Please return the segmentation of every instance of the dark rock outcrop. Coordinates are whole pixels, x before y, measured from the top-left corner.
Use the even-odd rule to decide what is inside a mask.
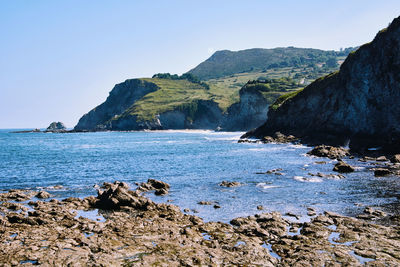
[[[142,183],[138,185],[137,191],[143,192],[150,191],[154,190],[156,195],[164,195],[168,194],[170,187],[170,186],[168,183],[154,179],[147,179],[149,180],[145,183]]]
[[[233,181],[222,181],[219,185],[219,186],[224,187],[237,187],[243,185],[239,182]]]
[[[333,169],[333,171],[339,172],[342,173],[347,173],[354,172],[354,167],[353,167],[346,163],[342,161],[338,161],[340,162],[336,163]]]
[[[331,159],[339,159],[350,155],[348,149],[343,148],[339,147],[328,146],[324,145],[320,145],[315,147],[310,151],[306,153],[309,155],[311,155],[319,157],[327,157]]]
[[[95,108],[81,118],[73,130],[80,131],[84,131],[105,130],[109,128],[108,124],[112,118],[121,114],[138,100],[147,94],[155,91],[159,89],[158,85],[139,79],[129,79],[122,83],[115,85],[105,102]]]
[[[290,96],[282,103],[269,110],[267,122],[257,129],[246,134],[245,137],[254,136],[260,138],[272,134],[277,131],[301,137],[303,142],[320,144],[343,145],[349,141],[351,150],[362,152],[369,148],[375,148],[380,147],[385,150],[394,152],[400,150],[400,100],[400,17],[395,19],[387,28],[380,31],[372,42],[364,45],[349,55],[341,66],[339,71],[318,79],[303,90]]]
[[[61,122],[52,122],[47,128],[45,132],[66,132],[66,128],[67,129],[65,125]]]

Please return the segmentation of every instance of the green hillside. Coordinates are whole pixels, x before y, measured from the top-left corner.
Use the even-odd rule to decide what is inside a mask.
[[[137,116],[139,120],[143,121],[155,118],[155,115],[172,110],[186,103],[189,103],[196,100],[207,100],[213,98],[209,91],[205,87],[198,83],[194,83],[184,79],[152,78],[142,78],[142,80],[156,84],[160,89],[154,92],[148,94],[139,100],[132,106],[124,112],[121,116],[129,115],[133,115]]]
[[[234,51],[224,50],[215,52],[210,58],[203,62],[193,69],[188,72],[198,77],[202,80],[216,79],[239,73],[260,72],[264,72],[271,69],[284,68],[294,68],[306,66],[311,67],[321,65],[326,65],[329,67],[335,67],[339,57],[344,57],[355,48],[349,48],[339,51],[326,51],[317,49],[303,48],[288,47],[284,48],[265,49],[257,48],[238,51]]]

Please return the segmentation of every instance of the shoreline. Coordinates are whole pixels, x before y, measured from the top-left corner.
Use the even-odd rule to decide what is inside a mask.
[[[302,222],[290,221],[277,212],[262,213],[251,216],[235,218],[228,223],[214,222],[205,222],[199,217],[183,213],[178,206],[164,203],[156,203],[143,196],[143,191],[130,191],[126,183],[105,183],[97,197],[92,196],[83,199],[69,198],[60,201],[53,199],[31,201],[26,204],[20,204],[17,200],[27,200],[35,196],[33,191],[12,190],[7,193],[0,193],[0,230],[1,234],[0,247],[4,252],[0,259],[5,266],[22,264],[65,265],[69,263],[73,265],[125,266],[154,264],[174,266],[183,265],[214,265],[239,264],[270,266],[308,265],[319,266],[335,263],[340,264],[360,265],[364,263],[394,265],[400,264],[400,216],[392,216],[391,226],[383,226],[370,221],[368,217],[382,218],[383,213],[369,208],[364,219],[343,216],[330,212],[312,215],[310,222]],[[98,210],[100,215],[95,221],[78,215],[86,215],[83,211],[89,211],[92,216]],[[44,192],[41,197],[49,197]]]

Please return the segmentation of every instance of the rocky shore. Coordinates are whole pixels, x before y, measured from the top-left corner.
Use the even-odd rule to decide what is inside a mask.
[[[158,204],[145,197],[143,192],[150,190],[165,190],[164,195],[168,193],[169,185],[150,179],[147,183],[138,185],[137,190],[132,191],[127,184],[119,182],[106,183],[99,189],[97,197],[92,196],[82,199],[72,197],[62,200],[53,199],[43,191],[11,190],[0,194],[0,261],[3,266],[32,265],[55,266],[191,266],[196,265],[219,266],[231,265],[250,266],[357,266],[365,264],[372,266],[396,266],[400,264],[400,218],[369,208],[357,218],[348,217],[329,212],[318,214],[313,208],[308,208],[309,222],[301,222],[290,215],[284,216],[276,212],[264,213],[233,219],[230,223],[212,222],[204,222],[201,218],[182,212],[178,206],[162,203]]]

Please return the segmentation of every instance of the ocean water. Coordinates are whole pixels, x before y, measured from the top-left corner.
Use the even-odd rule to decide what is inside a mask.
[[[367,170],[371,163],[361,163],[354,159],[346,161],[357,166],[356,172],[349,174],[343,179],[332,179],[316,177],[309,174],[320,172],[326,174],[332,173],[334,161],[328,159],[311,157],[305,154],[311,149],[305,146],[288,144],[258,144],[236,143],[242,133],[231,133],[204,131],[107,132],[59,134],[47,133],[32,133],[14,134],[7,130],[0,130],[0,190],[15,188],[44,189],[59,199],[71,196],[82,197],[96,194],[95,185],[100,185],[104,182],[123,181],[135,188],[135,183],[145,181],[149,178],[159,179],[169,183],[172,188],[167,196],[158,197],[148,192],[149,197],[157,202],[171,201],[182,209],[186,208],[197,211],[197,215],[207,220],[226,221],[236,217],[250,215],[261,212],[256,207],[261,204],[265,211],[293,212],[305,216],[307,207],[314,207],[319,212],[327,210],[347,215],[354,215],[362,212],[365,206],[377,206],[390,211],[398,210],[399,205],[400,179],[396,177],[375,178],[372,172]],[[232,188],[219,187],[219,183],[224,180],[242,182],[243,186]],[[215,209],[211,206],[203,206],[196,204],[203,200],[219,203],[221,209]],[[281,175],[273,174],[257,174],[282,167]],[[57,185],[62,185],[62,189],[53,189]]]

